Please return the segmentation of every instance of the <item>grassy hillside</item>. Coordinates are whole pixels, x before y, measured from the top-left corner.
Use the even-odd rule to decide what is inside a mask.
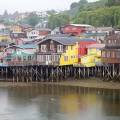
[[[114,26],[112,27],[116,26],[119,27],[120,25],[120,7],[118,6],[115,6],[111,7],[107,7],[99,8],[95,10],[87,11],[78,12],[78,14],[73,18],[73,22],[75,23],[79,23],[90,24],[96,26]]]
[[[74,17],[78,12],[82,11],[86,10],[84,11],[94,10],[98,8],[105,7],[107,0],[99,0],[101,1],[94,2],[90,2],[83,5],[80,4],[80,2],[76,3],[75,7],[72,7],[70,9],[68,12],[68,14],[72,17]],[[73,4],[74,4],[74,3],[73,2]],[[72,3],[71,5],[72,6]]]
[[[72,20],[70,20],[74,23],[78,23],[77,24],[81,23],[86,24],[90,24],[96,26],[107,26],[120,27],[120,0],[100,0],[100,1],[84,4],[82,7],[79,3],[74,7],[76,8],[71,8],[71,10],[69,12],[70,16],[71,14]]]

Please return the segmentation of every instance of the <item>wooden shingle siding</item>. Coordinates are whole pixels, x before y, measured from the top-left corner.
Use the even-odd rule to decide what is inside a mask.
[[[51,41],[46,41],[43,43],[39,44],[39,53],[44,53],[42,52],[47,53],[49,52],[54,53],[61,53],[65,51],[66,50],[66,46],[63,45],[54,41],[51,43]],[[42,48],[45,47],[46,45],[46,50],[42,51]]]
[[[115,47],[120,46],[120,33],[115,33],[117,34],[111,34],[111,35],[106,37],[105,40],[106,47]]]
[[[117,33],[113,32],[108,36],[106,36],[105,41],[106,46],[105,49],[102,50],[102,62],[105,63],[114,63],[112,64],[116,63],[120,63],[120,33]]]
[[[115,49],[105,49],[107,50],[103,50],[102,53],[102,58],[103,62],[108,63],[120,63],[120,48],[119,50]]]

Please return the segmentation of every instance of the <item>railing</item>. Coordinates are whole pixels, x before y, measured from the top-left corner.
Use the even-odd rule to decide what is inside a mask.
[[[11,62],[7,62],[5,63],[9,66],[24,66],[33,65],[37,65],[37,61],[9,61]]]
[[[58,61],[48,62],[49,63],[44,62],[32,61],[9,61],[11,62],[6,62],[6,66],[28,66],[33,65],[31,66],[36,65],[52,65],[56,66],[60,64],[59,63]]]
[[[102,58],[102,62],[105,63],[120,63],[120,58]]]
[[[120,43],[116,44],[106,44],[106,48],[120,48]]]

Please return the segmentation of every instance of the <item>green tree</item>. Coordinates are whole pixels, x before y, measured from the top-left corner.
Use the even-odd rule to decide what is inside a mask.
[[[39,23],[41,19],[39,19],[41,18],[36,15],[37,14],[31,13],[29,16],[21,21],[18,21],[21,23],[28,24],[32,26],[34,26]]]
[[[40,19],[37,15],[32,13],[32,14],[29,15],[27,19],[29,25],[35,26],[35,25],[39,23]]]
[[[79,3],[80,5],[84,5],[88,3],[88,1],[86,0],[80,0]]]
[[[107,0],[106,5],[107,6],[111,7],[112,6],[116,6],[120,5],[120,0]]]
[[[53,29],[57,27],[59,27],[63,25],[68,24],[70,22],[70,18],[69,15],[61,13],[59,14],[52,14],[48,19],[48,24],[49,28]]]
[[[70,9],[76,8],[78,5],[78,4],[79,3],[75,2],[71,4]]]
[[[80,0],[78,4],[79,4],[79,10],[83,10],[87,4],[89,2],[86,0]]]
[[[112,6],[114,7],[109,7],[99,8],[95,10],[87,11],[79,11],[75,17],[74,16],[73,22],[78,24],[81,23],[86,24],[90,24],[96,26],[111,26],[115,27],[116,26],[120,26],[120,7],[118,6]]]

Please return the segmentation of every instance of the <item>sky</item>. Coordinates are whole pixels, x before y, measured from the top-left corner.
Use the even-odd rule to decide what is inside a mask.
[[[37,11],[42,11],[54,9],[57,10],[64,10],[69,9],[71,3],[81,1],[79,0],[0,0],[0,14],[3,14],[5,9],[6,11],[7,9],[8,13],[14,13],[15,11],[22,12]],[[98,0],[87,0],[90,2],[96,1]]]

